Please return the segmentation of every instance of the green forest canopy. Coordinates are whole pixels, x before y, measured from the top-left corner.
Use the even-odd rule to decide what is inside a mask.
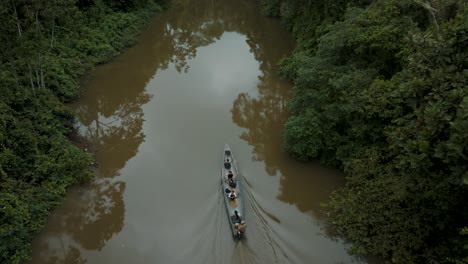
[[[290,104],[292,114],[284,132],[284,148],[298,158],[305,160],[318,158],[324,163],[344,169],[347,175],[347,185],[336,192],[326,206],[329,216],[339,233],[352,243],[351,252],[358,254],[378,255],[398,263],[467,263],[467,210],[465,201],[468,178],[468,98],[468,15],[467,2],[460,0],[346,0],[336,1],[302,0],[261,0],[262,9],[270,15],[279,16],[296,37],[299,45],[294,55],[282,62],[284,74],[295,82],[295,95]],[[70,143],[67,137],[74,120],[73,114],[63,105],[79,96],[78,78],[94,65],[104,62],[132,43],[134,34],[148,17],[165,2],[146,0],[36,0],[22,1],[4,0],[0,6],[0,116],[0,263],[18,263],[30,257],[30,240],[44,224],[50,209],[59,203],[69,185],[90,178],[89,164],[91,157]]]
[[[68,186],[92,177],[89,167],[92,157],[71,143],[67,136],[71,131],[75,116],[64,104],[78,97],[80,91],[78,85],[79,78],[96,64],[105,62],[133,43],[135,35],[152,14],[163,6],[165,1],[139,0],[124,1],[118,0],[30,0],[26,1],[4,0],[0,5],[0,186],[0,263],[19,263],[29,258],[31,249],[30,243],[35,234],[43,227],[50,210],[60,202]]]
[[[285,25],[294,33],[299,42],[298,47],[292,56],[282,61],[283,73],[295,82],[294,97],[289,104],[292,113],[284,130],[284,147],[289,153],[302,160],[319,159],[325,164],[344,169],[348,183],[332,195],[332,200],[325,204],[329,217],[339,234],[351,242],[350,251],[355,254],[376,255],[396,263],[468,263],[466,228],[468,221],[467,199],[468,165],[468,7],[467,1],[447,0],[443,1],[409,0],[358,0],[336,1],[302,0],[261,0],[263,12],[273,16],[280,16]]]

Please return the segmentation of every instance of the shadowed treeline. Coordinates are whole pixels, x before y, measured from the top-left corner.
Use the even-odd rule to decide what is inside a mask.
[[[468,156],[467,111],[468,107],[467,76],[468,54],[466,33],[468,29],[468,6],[466,1],[358,0],[334,1],[302,0],[261,0],[262,10],[272,16],[279,17],[298,39],[298,46],[293,55],[282,62],[282,72],[294,82],[294,94],[289,104],[291,115],[286,123],[283,136],[285,149],[293,156],[304,161],[319,159],[324,164],[344,170],[347,179],[345,186],[333,193],[329,202],[325,204],[328,216],[338,234],[352,243],[348,252],[358,255],[376,255],[392,262],[405,263],[465,263],[467,259],[467,236]]]
[[[39,0],[19,1],[5,0],[0,2],[0,117],[0,209],[0,263],[19,263],[30,258],[31,239],[45,226],[50,211],[60,204],[70,186],[87,181],[93,176],[90,167],[93,157],[70,141],[75,116],[64,104],[77,98],[80,92],[78,79],[97,64],[105,62],[119,53],[122,49],[131,45],[135,35],[144,23],[153,13],[161,10],[162,1],[154,0],[134,0],[122,2],[111,0],[102,1],[86,0],[70,1],[66,0],[48,1]],[[72,256],[78,255],[73,251]]]

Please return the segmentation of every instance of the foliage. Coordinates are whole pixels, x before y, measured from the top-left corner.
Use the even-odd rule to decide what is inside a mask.
[[[275,0],[273,1],[260,1],[260,5],[261,11],[264,15],[275,17],[279,17],[280,15],[280,0]]]
[[[299,159],[306,160],[318,157],[324,145],[324,136],[320,127],[321,127],[322,123],[317,112],[312,109],[307,109],[306,113],[298,116],[291,117],[286,125],[284,136],[285,145],[287,150],[295,155]]]
[[[428,2],[407,0],[341,1],[326,3],[311,1],[290,2],[286,0],[278,3],[285,23],[297,35],[299,46],[294,55],[282,61],[283,74],[295,81],[294,97],[289,104],[292,114],[284,129],[284,148],[299,159],[319,158],[323,163],[343,168],[347,176],[347,185],[333,194],[331,202],[326,204],[329,216],[340,234],[351,241],[351,253],[377,255],[398,263],[441,263],[450,261],[462,261],[467,255],[463,248],[467,240],[460,236],[459,229],[465,227],[468,220],[467,206],[464,200],[467,196],[468,160],[468,76],[468,6],[462,1],[432,1]],[[263,1],[274,5],[278,1]]]
[[[281,16],[282,22],[296,37],[299,41],[299,46],[302,52],[307,51],[313,51],[317,43],[317,39],[322,33],[323,28],[337,20],[341,20],[345,12],[347,6],[354,6],[359,7],[367,4],[373,0],[345,0],[333,1],[311,0],[259,0],[262,12],[267,15],[272,16]]]
[[[58,0],[54,1],[34,0],[32,1],[3,1],[0,5],[0,25],[2,33],[0,39],[0,209],[0,263],[19,263],[29,258],[30,252],[30,242],[35,234],[43,227],[49,212],[53,207],[59,204],[69,186],[89,179],[92,175],[89,166],[93,158],[71,143],[68,137],[74,122],[74,114],[63,104],[79,96],[78,79],[94,65],[108,60],[124,48],[132,44],[135,35],[143,24],[160,7],[152,1],[135,1],[131,12],[114,12],[100,0],[92,1]]]

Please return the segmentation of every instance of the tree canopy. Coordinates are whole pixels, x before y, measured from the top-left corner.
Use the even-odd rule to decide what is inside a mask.
[[[466,2],[453,0],[441,1],[387,0],[361,1],[316,1],[262,0],[263,10],[271,15],[281,16],[285,25],[293,31],[300,43],[293,56],[282,60],[283,73],[295,82],[294,97],[289,104],[292,114],[284,128],[284,148],[295,157],[304,160],[319,159],[325,164],[344,169],[348,183],[333,194],[331,202],[324,204],[330,219],[339,233],[351,243],[350,251],[356,254],[375,255],[400,263],[467,263],[466,240],[463,231],[468,222],[467,197],[468,167],[468,9]]]
[[[40,0],[22,1],[4,0],[0,5],[0,88],[0,209],[0,263],[20,263],[30,257],[30,243],[33,237],[44,225],[50,210],[60,203],[68,187],[76,183],[89,179],[91,175],[90,165],[93,157],[70,142],[68,137],[72,131],[76,116],[64,104],[77,98],[80,92],[78,82],[80,77],[94,65],[104,62],[132,43],[135,35],[147,19],[165,3],[164,1],[138,0],[133,1],[103,0]]]

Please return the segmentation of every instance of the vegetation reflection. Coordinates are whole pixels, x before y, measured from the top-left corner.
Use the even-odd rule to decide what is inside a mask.
[[[41,254],[37,259],[47,262],[83,263],[87,260],[80,254],[84,250],[101,250],[107,241],[123,228],[125,208],[123,198],[125,184],[115,178],[128,160],[135,156],[141,143],[146,139],[142,129],[144,118],[142,106],[151,100],[151,95],[145,92],[146,83],[160,70],[165,69],[172,63],[179,72],[189,71],[188,61],[195,56],[198,48],[214,42],[226,31],[234,31],[251,36],[247,41],[254,53],[263,56],[264,46],[275,50],[274,44],[265,40],[267,32],[259,30],[253,31],[247,25],[254,23],[242,21],[247,17],[257,19],[255,15],[245,16],[240,8],[232,3],[214,3],[210,1],[203,3],[191,1],[186,3],[174,2],[173,11],[163,15],[151,26],[151,34],[143,35],[141,43],[137,48],[129,50],[112,64],[100,66],[86,85],[93,97],[73,107],[80,118],[80,134],[94,144],[87,150],[94,152],[99,162],[99,167],[96,171],[98,179],[70,195],[69,202],[80,205],[76,208],[70,208],[66,206],[52,217],[51,223],[54,227],[39,244]],[[268,75],[271,69],[276,69],[275,57],[268,60],[261,60],[261,66]],[[285,99],[271,91],[271,106]],[[266,93],[270,92],[269,76],[263,76],[267,83],[261,88]],[[100,74],[113,76],[111,78],[99,78]],[[257,42],[264,39],[264,45]],[[203,4],[209,7],[202,9]]]
[[[38,254],[33,260],[38,263],[87,263],[86,258],[80,255],[83,250],[101,250],[109,239],[121,230],[123,226],[124,212],[124,204],[122,196],[125,188],[125,183],[108,179],[100,179],[89,184],[72,190],[70,195],[66,203],[50,217],[49,222],[51,228],[47,229],[45,236],[38,246]]]

